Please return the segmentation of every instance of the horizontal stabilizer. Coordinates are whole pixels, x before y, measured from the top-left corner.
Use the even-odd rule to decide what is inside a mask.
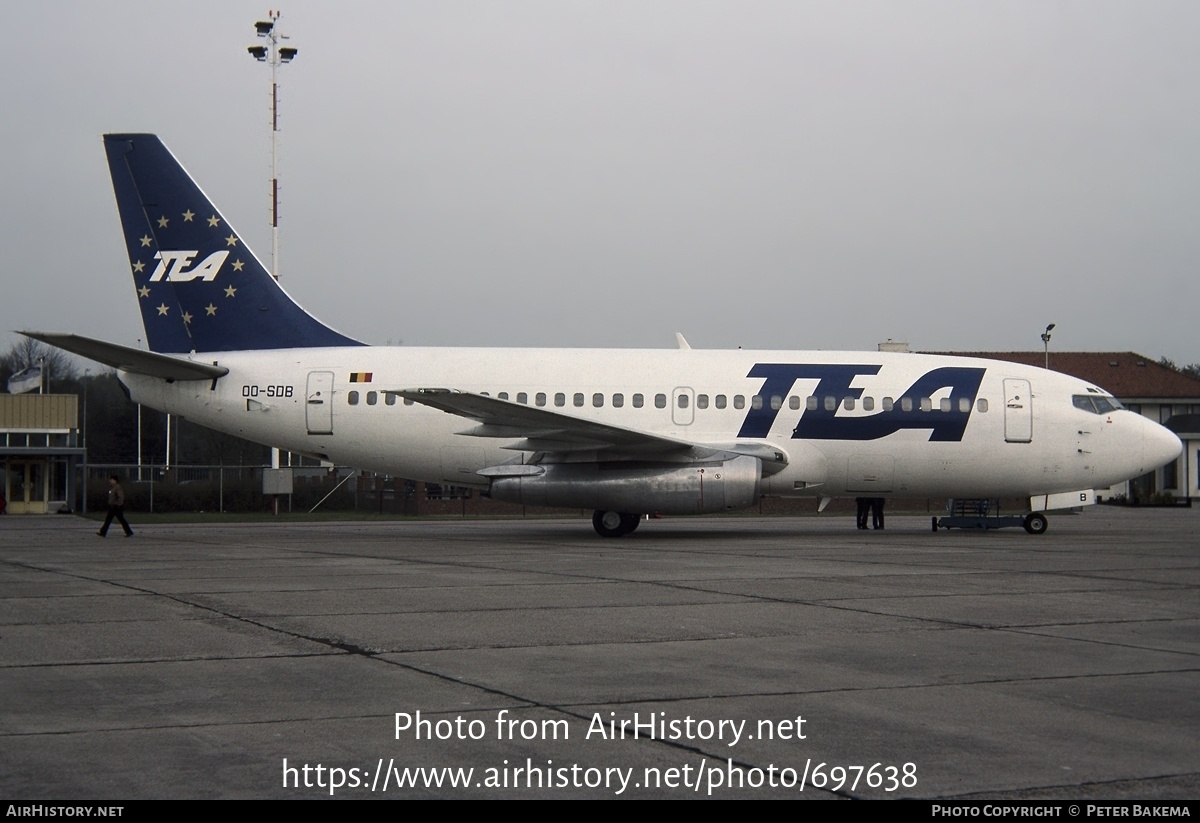
[[[227,368],[207,363],[201,363],[168,355],[155,353],[68,333],[49,333],[20,331],[26,336],[117,369],[167,380],[210,380],[229,374]]]

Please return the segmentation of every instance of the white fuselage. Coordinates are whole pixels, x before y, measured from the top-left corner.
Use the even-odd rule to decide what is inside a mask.
[[[350,347],[214,353],[191,358],[229,368],[229,374],[214,381],[165,381],[123,372],[120,376],[138,402],[241,437],[342,464],[425,481],[487,488],[481,469],[521,460],[512,436],[471,436],[474,421],[386,393],[415,388],[444,388],[489,395],[571,417],[696,444],[766,443],[786,454],[786,463],[764,472],[760,492],[774,496],[887,495],[977,497],[1026,496],[1106,487],[1168,462],[1178,450],[1178,439],[1158,426],[1123,408],[1100,414],[1073,406],[1072,396],[1105,394],[1080,380],[1044,369],[981,359],[870,352],[795,352],[680,350],[590,350]],[[944,385],[918,397],[930,374],[953,373],[971,395]],[[601,450],[573,459],[605,460]]]

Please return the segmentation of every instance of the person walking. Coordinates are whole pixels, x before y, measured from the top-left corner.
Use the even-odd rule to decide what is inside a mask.
[[[118,520],[122,526],[126,537],[130,537],[134,534],[124,515],[125,501],[125,495],[117,475],[110,475],[109,480],[109,487],[107,501],[107,516],[101,528],[97,533],[100,537],[106,537],[109,528],[114,518]]]

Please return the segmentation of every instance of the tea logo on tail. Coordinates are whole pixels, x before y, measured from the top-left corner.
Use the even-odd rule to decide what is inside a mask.
[[[199,253],[197,250],[182,251],[158,251],[153,257],[159,261],[156,268],[149,278],[151,282],[166,280],[172,282],[184,282],[200,279],[206,282],[211,282],[215,279],[228,255],[228,251],[215,251],[193,268],[185,269]]]

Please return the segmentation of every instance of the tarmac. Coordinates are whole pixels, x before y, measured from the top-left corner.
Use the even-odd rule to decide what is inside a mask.
[[[134,526],[137,536],[97,538],[95,522],[70,516],[0,517],[0,797],[32,800],[186,798],[551,798],[606,797],[1057,799],[1200,799],[1200,511],[1099,508],[1051,518],[1048,533],[1033,537],[1020,530],[931,532],[929,516],[890,516],[886,531],[857,531],[851,516],[678,518],[648,521],[626,539],[600,539],[582,519],[221,523]]]

